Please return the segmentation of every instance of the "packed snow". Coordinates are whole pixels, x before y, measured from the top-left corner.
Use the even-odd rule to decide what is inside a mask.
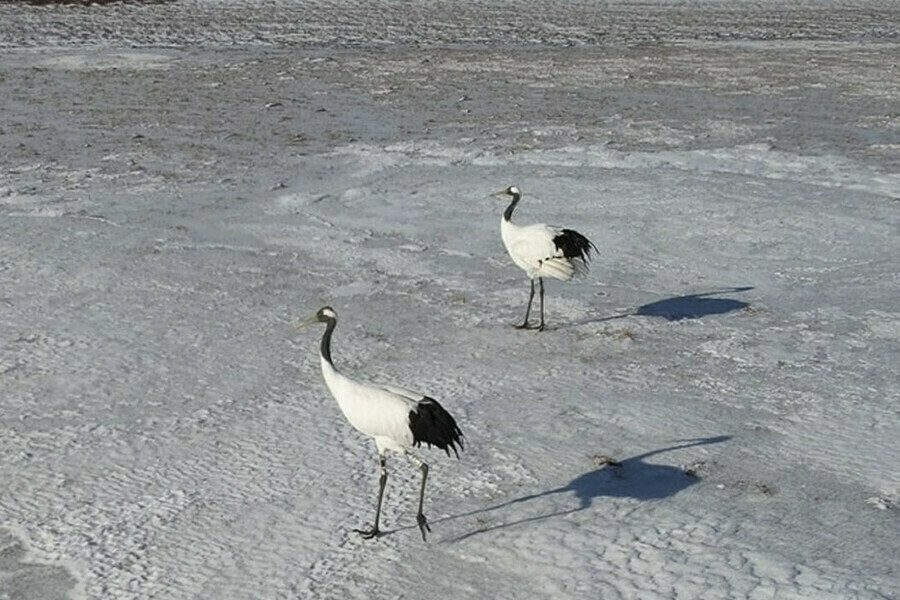
[[[0,599],[260,598],[877,599],[900,599],[900,65],[900,5],[885,0],[792,2],[485,0],[455,2],[184,0],[83,6],[0,5]],[[466,437],[460,461],[433,449],[418,452],[431,466],[425,508],[433,531],[423,543],[414,519],[420,472],[392,455],[380,537],[365,541],[353,532],[374,517],[378,470],[374,444],[347,425],[321,379],[318,329],[292,326],[327,303],[341,314],[333,340],[334,361],[348,376],[422,390],[452,412]],[[510,184],[524,191],[514,219],[576,228],[600,248],[585,279],[546,282],[547,331],[519,331],[530,284],[501,246],[499,222],[507,201],[490,195]]]

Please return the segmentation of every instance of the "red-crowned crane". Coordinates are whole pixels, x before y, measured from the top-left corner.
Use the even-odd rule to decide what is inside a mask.
[[[335,368],[331,355],[331,337],[337,323],[337,312],[327,305],[297,325],[298,329],[315,322],[326,324],[320,347],[321,368],[326,385],[349,423],[361,433],[374,439],[378,454],[380,476],[374,525],[369,529],[354,529],[366,540],[378,536],[382,501],[387,479],[386,459],[385,452],[389,450],[405,455],[418,466],[422,474],[417,516],[417,521],[424,541],[430,528],[423,512],[425,487],[429,468],[427,464],[408,450],[412,447],[426,444],[435,446],[450,455],[451,449],[458,459],[458,450],[463,449],[463,435],[453,417],[433,398],[395,386],[358,382],[345,376]]]
[[[501,222],[501,236],[507,251],[515,264],[526,271],[531,283],[530,294],[524,322],[516,328],[525,329],[537,329],[541,331],[545,328],[544,313],[544,292],[543,277],[549,277],[561,280],[569,280],[575,275],[582,275],[588,272],[592,249],[598,251],[595,245],[583,235],[577,231],[540,224],[521,226],[511,223],[512,215],[523,193],[516,186],[510,186],[492,195],[497,196],[511,196],[512,200],[503,214]],[[534,279],[539,280],[541,305],[540,310],[540,324],[536,327],[529,326],[529,318],[535,290]]]

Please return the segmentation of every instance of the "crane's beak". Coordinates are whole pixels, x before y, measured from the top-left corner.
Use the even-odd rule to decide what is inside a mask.
[[[507,194],[506,189],[493,193],[489,196],[496,197],[503,196]]]
[[[318,314],[313,314],[301,321],[295,321],[293,325],[295,330],[299,330],[305,327],[318,321]]]

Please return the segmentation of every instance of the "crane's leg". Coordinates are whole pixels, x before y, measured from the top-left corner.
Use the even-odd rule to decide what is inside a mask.
[[[379,465],[380,469],[379,488],[374,526],[370,529],[366,530],[360,529],[354,529],[355,532],[360,534],[364,539],[370,539],[379,535],[379,523],[383,497],[387,479],[386,458],[384,454],[379,453]]]
[[[530,312],[535,291],[534,282],[533,278],[530,281],[530,294],[528,304],[524,321],[521,325],[516,326],[516,328],[521,329],[525,329],[529,328],[529,320]]]
[[[538,328],[539,331],[543,331],[545,327],[544,316],[544,286],[542,277],[539,278],[540,288],[540,324]]]
[[[430,532],[431,530],[423,511],[424,496],[427,477],[429,469],[428,465],[420,459],[411,453],[406,454],[420,469],[422,473],[422,479],[418,507],[417,518],[417,522],[423,537],[423,541],[426,541],[426,531]]]

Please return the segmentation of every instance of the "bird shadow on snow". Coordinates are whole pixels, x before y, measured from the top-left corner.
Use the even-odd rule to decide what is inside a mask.
[[[577,477],[564,486],[534,494],[530,494],[488,507],[444,518],[439,521],[447,521],[459,518],[481,515],[519,504],[534,501],[556,494],[572,494],[579,503],[576,507],[508,522],[483,527],[448,540],[452,542],[461,541],[476,535],[500,529],[575,513],[589,508],[595,498],[605,497],[614,498],[629,498],[644,501],[668,498],[697,483],[702,479],[698,475],[686,473],[681,467],[647,462],[650,457],[670,451],[697,446],[720,443],[730,440],[732,435],[685,440],[678,444],[637,455],[618,462],[608,462],[602,466]]]
[[[589,318],[558,327],[572,327],[622,318],[630,316],[640,316],[659,317],[671,321],[700,318],[711,315],[728,313],[746,308],[751,305],[746,302],[729,298],[712,298],[708,297],[753,290],[753,286],[744,286],[702,293],[672,297],[642,305],[631,311],[621,314],[597,318]]]

